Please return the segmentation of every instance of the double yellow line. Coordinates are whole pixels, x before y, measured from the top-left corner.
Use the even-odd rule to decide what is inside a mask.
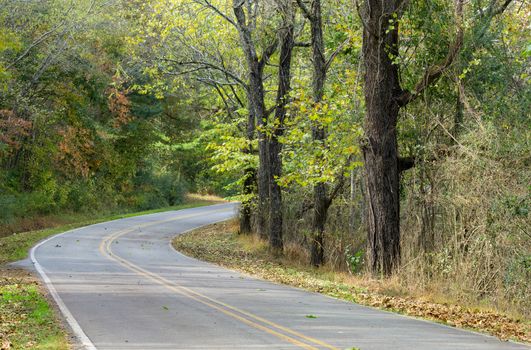
[[[313,350],[317,350],[321,348],[337,350],[337,348],[320,340],[306,336],[300,333],[248,312],[214,299],[178,284],[152,272],[148,271],[117,255],[112,250],[112,243],[119,238],[138,229],[188,218],[206,215],[202,213],[200,214],[194,214],[177,216],[171,219],[161,220],[139,225],[134,228],[121,230],[103,239],[99,247],[100,252],[108,258],[116,262],[122,266],[171,290],[218,311],[254,328],[258,329],[304,349]],[[226,210],[217,210],[209,212],[211,214],[226,211]]]

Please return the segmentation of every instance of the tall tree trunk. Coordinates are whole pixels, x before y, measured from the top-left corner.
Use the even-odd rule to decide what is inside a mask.
[[[254,185],[256,180],[255,175],[255,169],[251,167],[247,167],[245,170],[244,178],[243,191],[244,199],[241,204],[240,215],[240,228],[239,232],[242,234],[249,234],[252,230],[251,218],[252,212],[252,201],[251,197],[254,192]],[[247,139],[249,144],[246,153],[251,154],[253,153],[252,144],[255,134],[255,116],[254,109],[249,101],[249,111],[247,125]]]
[[[280,32],[280,57],[278,75],[278,87],[276,101],[274,129],[271,135],[269,146],[270,175],[269,180],[270,202],[270,213],[269,236],[270,247],[275,250],[282,251],[283,247],[282,228],[283,221],[282,212],[282,190],[278,183],[278,179],[282,173],[281,145],[278,138],[284,133],[284,122],[286,115],[286,107],[288,103],[291,79],[291,66],[292,52],[294,44],[294,32],[293,23],[294,19],[293,10],[288,2],[283,10],[284,22],[283,28]]]
[[[257,134],[258,138],[259,158],[259,165],[257,177],[258,185],[258,202],[257,225],[257,231],[260,236],[265,239],[267,238],[267,217],[269,202],[269,180],[270,174],[269,153],[267,136],[264,131],[267,124],[267,118],[264,100],[264,92],[261,72],[260,75],[252,78],[255,82],[251,86],[251,88],[254,84],[253,92],[254,91],[253,101],[255,105],[258,130]],[[257,75],[256,73],[251,75]]]
[[[323,183],[319,183],[314,186],[314,208],[312,224],[312,235],[310,263],[314,266],[321,266],[324,262],[324,235],[328,209],[327,186]]]
[[[367,181],[366,195],[367,201],[368,252],[369,267],[374,274],[390,275],[400,263],[400,219],[399,196],[399,173],[414,166],[414,159],[399,159],[397,141],[397,123],[400,108],[405,106],[422,94],[429,86],[436,82],[454,61],[463,44],[463,10],[464,0],[456,0],[456,36],[443,60],[428,67],[412,91],[400,88],[398,68],[392,61],[392,57],[398,57],[399,53],[398,21],[407,3],[403,0],[366,0],[362,15],[364,24],[363,39],[363,51],[365,67],[365,85],[364,89],[366,109],[365,126],[366,142],[363,148]],[[495,14],[502,13],[512,0],[506,0],[504,4],[491,12]],[[491,8],[497,3],[492,1]]]
[[[327,72],[322,24],[321,0],[313,0],[309,9],[305,8],[305,14],[310,23],[311,31],[311,41],[313,70],[312,85],[313,102],[317,104],[322,101],[324,94],[324,88]],[[328,208],[330,202],[327,197],[327,185],[321,182],[314,185],[313,198],[314,206],[312,224],[311,252],[310,263],[314,266],[321,266],[324,262],[324,234],[327,217]],[[321,124],[318,123],[312,127],[312,138],[317,141],[324,143],[326,138],[326,132]],[[304,6],[300,1],[299,6]]]
[[[370,270],[376,274],[389,275],[399,263],[400,257],[399,191],[399,180],[397,134],[397,123],[400,106],[397,99],[402,93],[400,86],[397,66],[392,62],[390,56],[396,57],[398,53],[398,26],[389,27],[390,20],[398,8],[399,0],[367,0],[364,14],[363,51],[365,62],[365,96],[366,112],[365,125],[366,143],[363,150],[367,180],[367,195],[368,257]]]
[[[264,51],[261,58],[258,57],[252,35],[253,23],[248,23],[244,9],[254,5],[245,1],[233,0],[233,9],[236,19],[236,23],[240,38],[241,46],[246,58],[249,84],[248,89],[248,96],[251,108],[254,112],[256,120],[259,152],[259,166],[257,175],[258,187],[258,202],[257,225],[257,231],[263,238],[267,237],[267,224],[266,219],[269,197],[269,180],[270,176],[269,169],[269,163],[268,144],[264,130],[267,123],[268,116],[264,102],[265,95],[263,83],[263,71],[265,64],[274,52],[276,47],[276,43]]]
[[[248,234],[252,232],[252,225],[251,221],[252,211],[252,200],[249,199],[253,192],[254,183],[255,179],[255,174],[254,169],[248,167],[245,171],[245,178],[243,186],[243,194],[245,198],[241,203],[240,214],[240,223],[239,234]]]

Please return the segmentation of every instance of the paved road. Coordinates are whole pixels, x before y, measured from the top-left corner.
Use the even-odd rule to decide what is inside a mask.
[[[204,225],[232,217],[237,209],[232,203],[213,206],[147,215],[102,223],[74,230],[48,240],[34,248],[31,255],[35,266],[49,287],[67,320],[87,349],[326,349],[349,349],[355,347],[361,349],[531,349],[526,346],[499,341],[494,338],[368,308],[297,289],[258,280],[187,257],[173,250],[169,243],[173,235]]]

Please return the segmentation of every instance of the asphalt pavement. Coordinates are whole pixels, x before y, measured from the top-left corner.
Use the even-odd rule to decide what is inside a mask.
[[[46,284],[64,316],[82,346],[88,350],[151,349],[346,349],[358,348],[362,350],[379,349],[476,349],[480,350],[531,349],[525,345],[501,341],[496,338],[366,307],[294,288],[259,280],[188,257],[175,251],[169,243],[175,235],[201,226],[228,219],[236,215],[237,204],[221,204],[212,206],[165,212],[110,221],[73,230],[40,243],[31,252],[31,262]]]

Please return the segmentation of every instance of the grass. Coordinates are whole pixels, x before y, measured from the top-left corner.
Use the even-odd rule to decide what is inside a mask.
[[[285,247],[284,256],[280,257],[270,253],[266,243],[253,235],[237,235],[238,223],[234,220],[204,227],[176,237],[173,241],[174,248],[191,256],[264,279],[301,288],[369,306],[427,319],[457,327],[476,330],[494,335],[504,339],[513,339],[526,342],[531,342],[531,325],[528,321],[512,317],[489,310],[476,309],[454,303],[441,302],[428,295],[422,296],[411,294],[393,279],[377,280],[358,275],[352,275],[328,269],[315,269],[307,266],[307,257],[301,250],[289,246]]]
[[[69,346],[65,330],[61,327],[54,309],[50,305],[37,281],[29,273],[18,270],[0,270],[0,349],[32,349],[67,350]]]
[[[29,249],[41,240],[53,235],[79,227],[111,220],[172,210],[176,210],[209,205],[222,202],[221,198],[189,195],[184,203],[180,205],[152,210],[132,213],[97,216],[93,215],[70,214],[64,215],[59,221],[47,222],[53,226],[58,222],[70,221],[69,223],[49,228],[19,233],[0,238],[0,349],[27,349],[50,350],[65,350],[71,348],[65,329],[61,325],[58,315],[47,298],[46,293],[34,276],[23,270],[4,267],[7,263],[23,259],[27,257]]]
[[[132,216],[159,212],[190,207],[213,204],[223,202],[221,198],[211,195],[187,194],[183,203],[176,206],[172,206],[149,210],[139,212],[125,209],[110,211],[82,212],[61,212],[53,214],[38,215],[27,217],[20,217],[10,222],[0,222],[0,238],[9,236],[15,233],[37,231],[50,228],[54,228],[68,225],[89,222],[96,220],[109,220],[122,218]]]

